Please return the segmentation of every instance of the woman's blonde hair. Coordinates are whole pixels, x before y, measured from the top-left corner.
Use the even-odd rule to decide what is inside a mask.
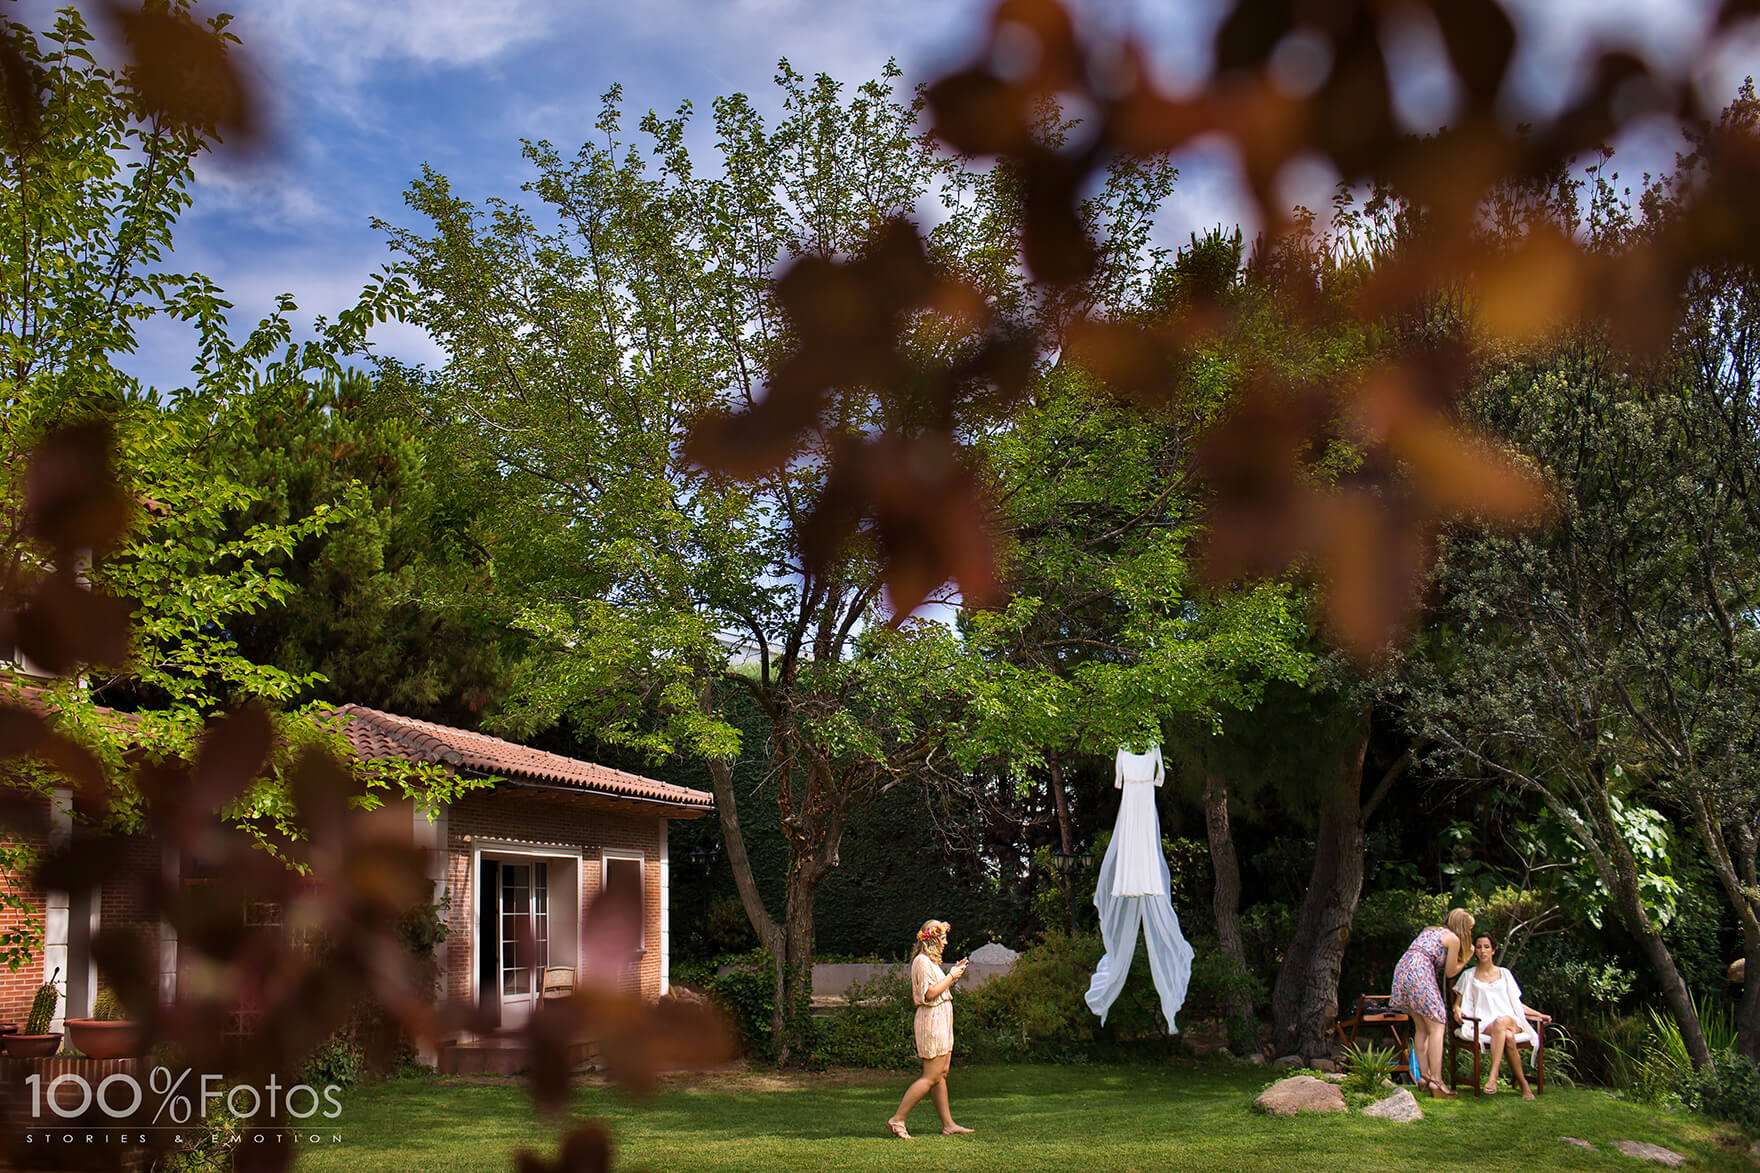
[[[940,951],[945,945],[950,927],[947,923],[932,918],[924,922],[915,937],[910,959],[914,960],[917,955]]]
[[[1455,960],[1464,965],[1472,956],[1473,929],[1476,919],[1463,908],[1454,908],[1447,914],[1446,927],[1457,936],[1457,943]]]

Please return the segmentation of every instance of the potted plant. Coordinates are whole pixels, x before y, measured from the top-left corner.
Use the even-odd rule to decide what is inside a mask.
[[[62,1037],[61,1033],[50,1033],[48,1029],[53,1019],[60,995],[54,983],[59,974],[58,968],[47,982],[38,987],[24,1031],[20,1033],[0,1036],[0,1042],[8,1055],[23,1058],[43,1057],[54,1054],[59,1048]]]
[[[68,1019],[65,1023],[71,1045],[90,1058],[104,1060],[136,1057],[141,1052],[141,1024],[126,1019],[120,999],[113,990],[104,987],[96,996],[92,1018]]]

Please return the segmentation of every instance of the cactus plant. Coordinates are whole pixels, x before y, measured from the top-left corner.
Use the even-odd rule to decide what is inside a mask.
[[[100,990],[94,1001],[92,1019],[99,1021],[120,1021],[126,1019],[125,1010],[120,999],[114,990],[107,988]]]
[[[48,1033],[59,999],[59,992],[54,982],[59,975],[59,967],[49,981],[38,987],[23,1033],[29,1035],[40,1035]]]

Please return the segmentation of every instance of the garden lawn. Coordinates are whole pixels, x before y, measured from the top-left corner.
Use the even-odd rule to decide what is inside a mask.
[[[1751,1170],[1747,1143],[1734,1130],[1695,1115],[1629,1103],[1597,1090],[1551,1089],[1536,1103],[1523,1103],[1512,1093],[1447,1102],[1420,1097],[1426,1120],[1399,1125],[1353,1114],[1275,1119],[1250,1110],[1251,1099],[1270,1077],[1264,1070],[1230,1066],[1020,1066],[955,1068],[950,1083],[956,1120],[977,1130],[972,1136],[944,1137],[927,1100],[909,1118],[915,1141],[890,1138],[882,1127],[908,1080],[905,1073],[730,1074],[672,1078],[654,1099],[639,1105],[600,1085],[581,1088],[576,1113],[606,1120],[615,1142],[614,1168],[658,1173],[880,1170],[1033,1173],[1059,1168],[1102,1173],[1272,1169],[1366,1171],[1440,1166],[1475,1170],[1641,1170],[1654,1167],[1611,1150],[1612,1140],[1652,1141],[1687,1155],[1689,1169]],[[537,1120],[520,1083],[425,1077],[365,1087],[346,1092],[341,1119],[319,1130],[326,1143],[300,1147],[299,1173],[508,1169],[511,1149],[524,1144],[554,1156],[556,1131]],[[1560,1136],[1582,1137],[1601,1147],[1592,1153],[1561,1143]]]

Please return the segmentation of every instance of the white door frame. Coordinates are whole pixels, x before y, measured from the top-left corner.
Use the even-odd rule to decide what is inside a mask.
[[[579,930],[585,851],[581,846],[543,845],[491,839],[474,839],[471,844],[468,883],[470,892],[468,925],[470,947],[469,952],[469,1001],[474,1007],[481,998],[480,977],[483,943],[479,940],[483,894],[481,890],[481,861],[485,854],[497,858],[511,856],[531,857],[536,860],[549,859],[571,859],[575,861],[575,924],[568,930],[578,936]],[[497,971],[500,971],[500,939],[498,931],[495,940],[489,943],[496,951]]]

